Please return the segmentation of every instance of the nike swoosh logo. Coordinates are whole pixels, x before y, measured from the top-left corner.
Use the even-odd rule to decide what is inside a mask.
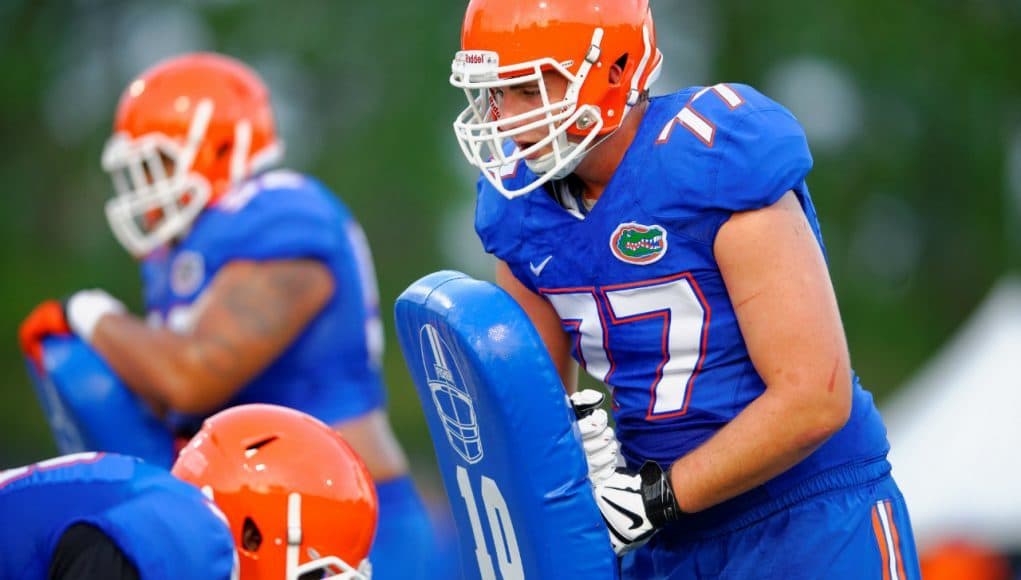
[[[630,488],[618,487],[607,485],[606,484],[605,489],[611,489],[631,493],[638,493],[641,491],[636,488]]]
[[[531,271],[535,276],[539,276],[546,266],[554,256],[550,255],[537,265],[530,262],[529,265]]]
[[[619,512],[631,519],[632,524],[629,529],[634,530],[640,527],[644,521],[643,518],[626,508],[617,504],[608,498],[603,497],[602,499],[608,504],[613,507]]]

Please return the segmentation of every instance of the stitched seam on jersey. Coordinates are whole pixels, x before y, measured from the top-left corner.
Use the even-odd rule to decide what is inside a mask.
[[[527,233],[526,223],[533,219],[533,212],[537,205],[533,198],[532,194],[537,193],[548,195],[544,186],[539,189],[523,196],[508,200],[504,200],[505,203],[512,204],[519,200],[527,205],[522,210],[522,218],[518,226],[518,234],[514,236],[514,246],[508,250],[508,255],[517,255],[523,257],[523,251],[522,249],[525,245],[525,237]],[[523,278],[519,276],[509,261],[505,261],[513,277],[519,281],[524,287],[529,289],[534,292],[539,291],[527,277]],[[506,209],[513,209],[509,204]],[[527,268],[523,263],[521,265]]]
[[[719,198],[719,177],[725,156],[724,153],[727,145],[731,145],[733,142],[731,135],[735,133],[745,125],[753,113],[785,112],[784,108],[777,106],[769,106],[762,108],[749,108],[739,114],[741,118],[735,123],[734,131],[724,133],[721,145],[720,154],[717,164],[712,174],[713,186],[712,200],[715,201]],[[720,212],[726,216],[719,224],[714,227],[713,234],[709,243],[710,246],[714,246],[716,237],[722,227],[734,212],[725,210]]]
[[[637,160],[631,160],[636,162],[630,163],[631,167],[630,173],[634,176],[640,176],[643,184],[646,180],[647,173],[643,170],[647,165],[647,159],[649,159],[651,149],[646,149]],[[632,194],[631,198],[641,211],[646,214],[654,217],[655,222],[656,221],[673,225],[674,221],[663,218],[658,212],[652,211],[644,204],[645,196]],[[710,252],[712,244],[700,239],[694,237],[685,233],[678,228],[670,228],[669,234],[672,236],[678,236],[695,244],[710,247]],[[692,102],[690,97],[684,100],[686,106]],[[639,136],[637,133],[631,143],[637,142]],[[665,98],[663,97],[652,97],[654,99]],[[650,112],[646,109],[646,116]],[[628,151],[630,153],[630,145]]]
[[[643,184],[646,180],[646,172],[641,170],[647,166],[647,161],[650,149],[645,147],[645,150],[640,152],[641,157],[637,159],[629,159],[631,167],[629,171],[632,177],[636,176],[640,176]],[[631,197],[642,212],[649,215],[655,215],[655,213],[648,210],[644,203],[644,196],[635,194],[632,189]],[[639,138],[637,132],[632,141],[632,146]],[[627,153],[626,151],[623,159],[627,159]],[[627,147],[630,151],[631,146]],[[646,109],[646,114],[648,113],[648,109]]]
[[[681,228],[676,227],[676,220],[666,219],[659,213],[651,210],[644,204],[645,197],[640,195],[633,195],[632,198],[643,213],[647,214],[654,217],[654,221],[668,224],[670,236],[680,237],[696,245],[708,247],[712,252],[712,242],[697,238],[684,232]],[[647,166],[647,160],[650,156],[647,150],[638,161],[640,163],[633,163],[632,175],[641,175],[643,183],[646,181],[646,172],[641,170]],[[685,100],[686,106],[691,102],[690,98]],[[638,140],[637,134],[634,141]]]
[[[669,230],[669,235],[673,237],[681,237],[695,244],[709,248],[709,251],[712,252],[712,247],[715,239],[711,240],[700,239],[686,233],[677,228]],[[657,218],[658,221],[662,221],[670,224],[674,227],[675,222],[671,220],[665,220]],[[711,210],[715,212],[717,210]]]
[[[733,144],[732,134],[737,131],[731,131],[723,134],[719,149],[720,153],[711,176],[713,185],[711,198],[715,203],[719,197],[719,176],[725,157],[725,152],[729,145]],[[714,248],[716,238],[721,228],[729,219],[733,212],[726,211],[722,211],[720,220],[713,227],[709,242],[710,247]],[[735,129],[741,129],[754,109],[749,108],[744,111],[739,113],[740,118],[735,125]]]
[[[526,231],[526,223],[533,219],[533,213],[537,203],[529,194],[521,197],[507,201],[508,204],[512,204],[517,200],[521,200],[527,204],[524,209],[522,218],[518,226],[519,233],[515,237],[515,244],[511,251],[518,251],[523,249]],[[548,195],[543,187],[541,194]]]
[[[734,133],[743,128],[753,113],[786,112],[783,108],[775,106],[769,106],[762,108],[749,108],[739,114],[741,118],[735,123],[734,131],[724,133],[720,156],[717,164],[712,174],[713,184],[713,199],[715,200],[719,195],[719,185],[718,180],[725,155],[723,154],[726,146],[733,143],[731,136]]]

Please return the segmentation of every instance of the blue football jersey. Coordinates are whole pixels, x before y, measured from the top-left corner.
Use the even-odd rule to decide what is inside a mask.
[[[384,392],[381,375],[382,333],[374,269],[364,233],[345,206],[317,180],[282,169],[256,176],[232,190],[199,216],[186,238],[174,246],[158,250],[143,261],[142,271],[144,295],[149,324],[187,333],[194,323],[198,303],[219,269],[236,260],[317,259],[327,266],[334,277],[335,295],[296,340],[269,367],[232,398],[226,406],[250,403],[272,403],[301,410],[329,424],[366,413],[384,404]],[[203,417],[171,413],[168,418],[176,433],[188,436],[197,430]]]
[[[59,457],[31,465],[0,472],[0,578],[26,580],[45,579],[55,549],[64,531],[76,523],[89,524],[103,531],[136,567],[141,578],[155,580],[190,578],[228,579],[232,577],[236,559],[231,533],[224,517],[197,488],[174,477],[168,472],[128,456],[90,452]]]
[[[624,456],[634,466],[649,458],[666,466],[707,440],[764,391],[765,385],[753,367],[713,252],[714,237],[732,213],[769,206],[793,189],[821,246],[823,238],[804,178],[813,165],[804,132],[792,113],[748,86],[734,84],[691,88],[651,100],[636,136],[597,204],[588,212],[549,186],[509,201],[483,179],[479,183],[475,226],[486,250],[506,262],[518,280],[550,301],[574,342],[573,355],[587,372],[612,388],[615,418]],[[733,504],[744,505],[753,498],[772,496],[817,473],[839,465],[883,459],[888,449],[885,430],[871,397],[854,376],[853,411],[845,427],[803,462]],[[517,188],[536,178],[523,163],[503,171],[508,187]]]

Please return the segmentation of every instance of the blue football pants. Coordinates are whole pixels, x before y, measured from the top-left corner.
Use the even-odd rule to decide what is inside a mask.
[[[675,579],[680,580],[711,579],[747,580],[752,579],[915,580],[920,578],[919,565],[909,518],[902,494],[891,477],[887,476],[852,488],[825,492],[764,515],[761,519],[719,534],[692,538],[662,533],[622,560],[622,579],[627,580]]]

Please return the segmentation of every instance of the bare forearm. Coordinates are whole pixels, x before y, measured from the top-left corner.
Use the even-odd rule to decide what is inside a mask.
[[[136,318],[124,315],[104,316],[97,325],[91,342],[129,387],[159,409],[164,406],[186,413],[207,413],[221,406],[283,353],[328,301],[335,291],[332,275],[324,265],[312,260],[283,260],[258,263],[245,261],[234,262],[219,271],[209,288],[193,328],[186,334],[151,328]]]
[[[672,483],[682,510],[700,511],[756,487],[796,465],[845,424],[851,409],[852,390],[849,358],[836,300],[822,251],[795,193],[791,190],[770,207],[733,214],[719,230],[713,248],[752,364],[767,386],[765,392],[701,446],[676,462],[671,471]]]
[[[210,359],[204,364],[203,349],[195,340],[166,330],[150,328],[140,320],[129,315],[110,315],[103,318],[97,326],[92,342],[93,346],[125,384],[160,413],[168,407],[187,412],[202,412],[208,410],[205,404],[196,409],[191,394],[197,391],[209,391],[212,384],[230,379],[226,372],[217,377],[216,366],[227,364]],[[229,385],[224,389],[221,384],[217,390],[231,390],[233,386]]]
[[[823,407],[801,404],[794,398],[773,395],[767,391],[747,407],[734,419],[698,448],[675,462],[671,470],[671,479],[680,507],[687,512],[697,512],[734,497],[767,481],[789,469],[807,457],[841,427],[844,419]]]

